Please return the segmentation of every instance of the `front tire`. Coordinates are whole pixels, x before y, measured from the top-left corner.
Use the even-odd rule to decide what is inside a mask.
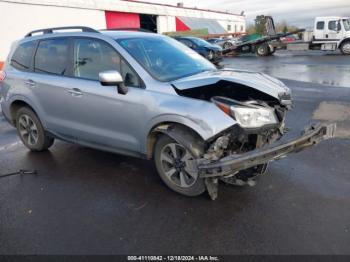
[[[340,49],[343,55],[350,55],[350,41],[344,41],[346,42],[342,43]]]
[[[48,149],[54,143],[54,139],[47,136],[43,127],[39,119],[35,113],[30,109],[26,107],[22,107],[17,111],[16,120],[16,126],[18,134],[21,140],[26,147],[32,151],[43,151]]]
[[[199,177],[198,171],[191,171],[187,166],[185,161],[194,159],[190,152],[181,145],[169,137],[163,134],[158,140],[155,146],[154,161],[159,175],[163,181],[169,188],[178,193],[188,196],[197,196],[201,194],[206,190],[205,185],[203,179]]]
[[[210,61],[212,61],[214,57],[214,52],[211,50],[210,50],[207,56],[207,59]]]

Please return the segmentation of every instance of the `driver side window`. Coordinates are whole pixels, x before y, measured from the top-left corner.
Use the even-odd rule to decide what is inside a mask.
[[[138,76],[130,67],[121,57],[113,47],[106,43],[102,41],[88,38],[83,38],[79,39],[74,39],[74,65],[73,69],[74,77],[99,81],[99,72],[110,70],[116,70],[122,74],[125,86],[140,87],[140,81]]]

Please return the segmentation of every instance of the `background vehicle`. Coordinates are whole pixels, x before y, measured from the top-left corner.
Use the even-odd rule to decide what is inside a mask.
[[[189,47],[210,61],[215,64],[217,64],[222,61],[222,49],[220,46],[214,45],[200,38],[194,37],[174,37],[175,39]]]
[[[276,33],[274,23],[272,17],[266,17],[266,27],[268,34],[267,36],[260,37],[250,40],[246,40],[248,36],[244,36],[237,40],[237,41],[232,48],[224,50],[224,53],[233,52],[237,54],[248,53],[255,53],[259,56],[267,56],[272,55],[275,51],[277,49],[287,48],[288,50],[295,51],[320,50],[327,51],[335,51],[339,49],[344,55],[350,55],[350,19],[346,17],[316,17],[313,31],[307,31],[303,29],[285,33]],[[293,41],[293,37],[287,38],[292,35],[301,35],[301,40],[297,41]]]
[[[289,43],[284,47],[290,50],[312,50],[333,51],[340,50],[343,55],[350,55],[350,19],[346,17],[316,17],[314,24],[314,31],[306,31],[303,33],[301,41],[297,41],[293,43]]]
[[[221,38],[211,38],[207,40],[208,43],[209,41],[209,43],[221,46],[223,49],[227,49],[232,47],[236,41],[238,39]]]
[[[267,36],[261,36],[257,34],[247,35],[242,36],[236,41],[232,47],[223,51],[224,54],[232,52],[235,54],[255,53],[259,56],[269,56],[273,54],[281,45],[281,39],[282,39],[290,35],[297,34],[306,31],[303,29],[285,33],[276,33],[274,22],[272,16],[266,16],[266,21],[265,28],[266,26]]]
[[[26,147],[33,151],[43,151],[52,146],[55,138],[102,150],[154,160],[158,172],[163,182],[176,192],[189,196],[196,196],[207,190],[213,200],[217,197],[218,179],[233,185],[253,184],[255,177],[265,172],[268,162],[301,150],[333,136],[334,125],[311,127],[300,137],[283,144],[271,144],[283,137],[285,116],[292,104],[290,91],[282,82],[265,74],[231,69],[218,69],[202,56],[171,38],[151,33],[116,31],[98,31],[84,27],[66,27],[39,30],[28,33],[25,38],[14,44],[7,60],[0,80],[2,96],[1,106],[5,117],[17,130],[20,138]],[[82,32],[60,32],[79,28]]]

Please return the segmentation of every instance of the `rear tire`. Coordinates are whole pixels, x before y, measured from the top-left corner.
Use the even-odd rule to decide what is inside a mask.
[[[270,52],[269,46],[265,43],[261,44],[256,48],[256,54],[259,56],[268,56]]]
[[[350,41],[346,41],[342,43],[340,47],[340,49],[343,55],[350,55]]]
[[[200,178],[198,172],[188,172],[188,169],[184,160],[194,159],[194,157],[181,145],[169,137],[164,135],[157,140],[155,147],[154,159],[157,171],[159,175],[163,181],[169,188],[178,193],[188,196],[197,196],[203,193],[206,189],[204,182],[204,179]]]
[[[16,120],[16,126],[18,135],[25,146],[32,151],[42,151],[46,150],[53,145],[54,139],[46,135],[43,127],[38,117],[32,110],[27,107],[22,107],[17,111]]]

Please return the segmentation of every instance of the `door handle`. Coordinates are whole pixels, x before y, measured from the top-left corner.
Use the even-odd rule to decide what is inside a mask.
[[[36,84],[33,80],[29,79],[30,80],[26,80],[25,83],[27,86],[31,87],[35,87],[36,85]]]
[[[73,96],[75,96],[79,97],[83,95],[82,91],[81,90],[77,88],[72,88],[74,89],[66,89],[68,93],[69,93]]]

